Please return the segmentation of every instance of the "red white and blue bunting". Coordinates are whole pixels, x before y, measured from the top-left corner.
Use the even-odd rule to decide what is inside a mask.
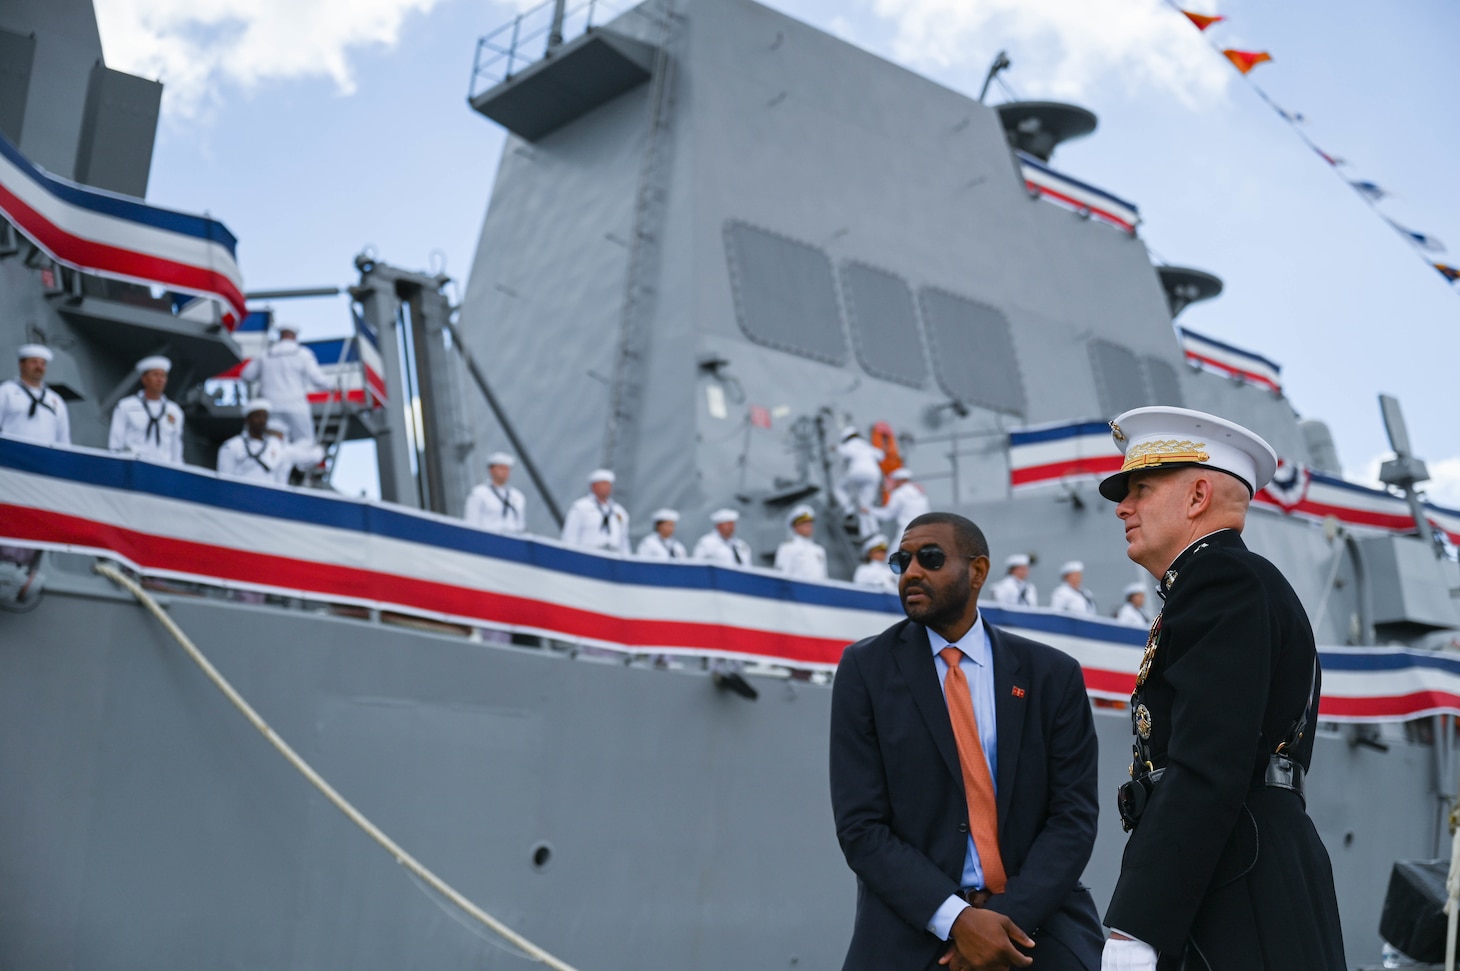
[[[1183,327],[1178,327],[1184,353],[1188,362],[1198,367],[1268,389],[1276,394],[1281,394],[1281,366],[1262,356],[1200,334]]]
[[[146,576],[350,604],[475,626],[533,633],[629,652],[741,657],[827,671],[834,668],[845,645],[885,629],[903,616],[895,595],[844,584],[795,581],[768,571],[638,560],[567,548],[552,541],[484,533],[447,517],[339,496],[231,480],[201,469],[164,466],[93,450],[54,448],[0,438],[0,542],[107,556]],[[1399,721],[1442,712],[1460,713],[1460,661],[1428,652],[1391,648],[1324,648],[1321,718],[1333,721]],[[1107,621],[1042,610],[985,608],[988,621],[1054,645],[1080,661],[1091,696],[1116,700],[1129,698],[1146,632]]]
[[[1087,216],[1106,222],[1133,234],[1140,220],[1136,205],[1056,171],[1032,156],[1021,151],[1016,153],[1026,188],[1030,193]]]

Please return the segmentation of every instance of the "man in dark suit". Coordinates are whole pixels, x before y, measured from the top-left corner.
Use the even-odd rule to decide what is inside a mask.
[[[830,744],[831,795],[838,835],[847,862],[858,878],[857,919],[843,971],[904,971],[1035,968],[1039,971],[1096,971],[1103,934],[1089,892],[1078,882],[1095,841],[1097,817],[1097,745],[1081,668],[1061,651],[983,624],[976,600],[990,569],[987,542],[976,525],[959,515],[930,512],[911,521],[889,563],[901,576],[899,591],[908,620],[846,649],[834,680]]]
[[[1240,536],[1249,502],[1275,472],[1276,455],[1259,436],[1222,418],[1184,409],[1157,407],[1128,411],[1111,424],[1125,458],[1123,469],[1100,484],[1124,525],[1129,557],[1157,577],[1165,606],[1152,627],[1131,704],[1137,755],[1121,795],[1122,819],[1132,832],[1105,921],[1113,932],[1104,954],[1105,971],[1343,971],[1346,967],[1330,861],[1304,806],[1301,784],[1311,760],[1320,681],[1312,630],[1296,593],[1272,563],[1247,549]]]

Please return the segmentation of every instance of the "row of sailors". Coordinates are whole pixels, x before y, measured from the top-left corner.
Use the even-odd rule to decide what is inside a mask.
[[[1027,554],[1012,554],[1005,560],[1006,575],[988,588],[988,595],[997,603],[1005,606],[1038,607],[1038,591],[1029,578],[1031,559]],[[1100,616],[1093,596],[1083,585],[1084,563],[1075,559],[1064,564],[1060,570],[1061,582],[1051,594],[1049,605],[1051,609],[1084,616]],[[1123,602],[1113,616],[1118,622],[1135,627],[1148,627],[1152,620],[1144,611],[1146,591],[1144,584],[1135,581],[1123,589]]]

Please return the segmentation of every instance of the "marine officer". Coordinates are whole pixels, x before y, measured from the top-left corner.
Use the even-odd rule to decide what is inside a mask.
[[[865,541],[862,546],[864,562],[858,566],[852,577],[852,583],[895,592],[898,586],[897,579],[888,566],[887,561],[889,543],[887,539],[878,533]]]
[[[775,568],[796,579],[811,580],[823,580],[827,578],[826,555],[825,549],[811,539],[815,524],[815,513],[809,505],[801,504],[792,509],[788,517],[788,522],[792,535],[777,548],[774,561]]]
[[[1144,584],[1139,582],[1133,582],[1125,587],[1123,591],[1124,601],[1115,616],[1116,621],[1130,626],[1144,628],[1149,626],[1150,618],[1145,612],[1146,588]]]
[[[254,398],[245,405],[245,428],[241,433],[225,441],[218,451],[217,468],[219,473],[235,477],[287,485],[292,468],[306,470],[319,464],[324,459],[324,448],[309,442],[285,444],[280,437],[267,433],[271,404],[267,399]]]
[[[142,359],[136,366],[141,388],[137,394],[123,398],[114,409],[109,432],[109,450],[117,452],[128,452],[150,461],[172,464],[183,464],[182,443],[184,420],[180,406],[166,397],[165,392],[172,364],[166,356],[157,355]]]
[[[626,509],[611,497],[616,475],[611,470],[597,469],[589,475],[590,494],[578,499],[571,505],[565,518],[562,534],[562,542],[575,546],[627,555],[630,551],[628,538],[629,518]]]
[[[54,354],[46,345],[31,343],[21,345],[18,350],[18,377],[0,383],[0,435],[43,444],[71,445],[69,418],[65,401],[43,382],[48,366]]]
[[[1127,555],[1157,579],[1164,606],[1152,626],[1130,705],[1135,739],[1131,781],[1121,787],[1118,805],[1130,836],[1104,923],[1113,930],[1102,965],[1108,971],[1342,971],[1346,966],[1330,860],[1304,807],[1303,780],[1310,763],[1321,680],[1313,636],[1305,610],[1287,580],[1267,559],[1247,549],[1241,537],[1250,500],[1276,471],[1275,453],[1263,439],[1240,425],[1205,413],[1170,407],[1147,407],[1123,413],[1110,426],[1125,459],[1121,470],[1099,485],[1124,526]]]
[[[1037,607],[1037,588],[1028,578],[1032,560],[1028,554],[1014,553],[1005,558],[1006,575],[991,586],[989,591],[994,601],[1002,606]]]
[[[1080,561],[1069,561],[1060,568],[1061,584],[1055,588],[1051,595],[1050,608],[1080,615],[1097,616],[1097,611],[1093,597],[1083,586],[1084,564]]]
[[[693,553],[693,559],[725,566],[745,568],[752,565],[752,552],[747,542],[735,536],[739,515],[735,509],[723,508],[711,513],[712,530],[704,535],[696,542]]]
[[[640,541],[636,551],[638,556],[651,559],[684,561],[689,558],[685,546],[673,536],[680,517],[676,509],[662,508],[650,514],[654,529]]]
[[[477,485],[468,496],[464,518],[469,525],[492,532],[516,534],[525,532],[525,498],[522,492],[507,483],[516,460],[512,455],[498,450],[487,457],[488,482]]]

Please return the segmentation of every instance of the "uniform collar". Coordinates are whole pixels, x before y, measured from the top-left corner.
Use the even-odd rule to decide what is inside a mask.
[[[1245,548],[1238,531],[1231,528],[1224,528],[1205,535],[1192,543],[1176,557],[1160,579],[1158,591],[1163,600],[1168,597],[1179,573],[1196,554],[1205,549],[1213,547],[1232,547]]]

